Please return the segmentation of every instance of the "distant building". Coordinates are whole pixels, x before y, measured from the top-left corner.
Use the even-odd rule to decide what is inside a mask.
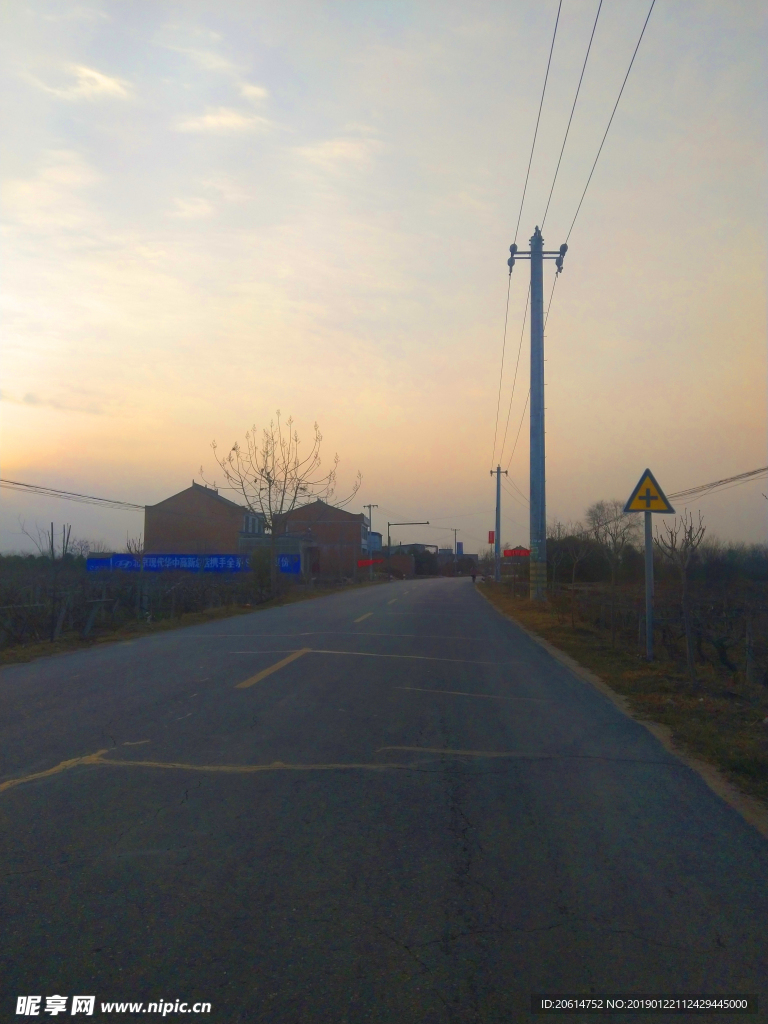
[[[412,543],[410,544],[404,544],[392,545],[392,554],[404,554],[417,555],[428,551],[437,554],[438,549],[436,545],[419,543]]]
[[[358,561],[368,557],[369,519],[363,514],[352,513],[319,500],[275,517],[275,528],[278,538],[290,537],[300,541],[306,552],[307,567],[305,571],[314,576],[354,578],[358,573]]]
[[[255,548],[269,546],[269,536],[265,532],[263,517],[219,494],[217,489],[193,483],[190,487],[154,505],[145,507],[144,535],[144,553],[180,554],[185,553],[247,553]]]

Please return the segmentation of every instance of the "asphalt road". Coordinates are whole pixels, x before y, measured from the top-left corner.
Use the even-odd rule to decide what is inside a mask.
[[[131,1014],[100,1016],[100,1001],[208,1000],[213,1021],[432,1024],[529,1020],[530,993],[768,993],[768,843],[643,729],[488,605],[467,579],[394,583],[7,668],[0,673],[2,898],[0,939],[3,1019],[14,1019],[17,995],[96,994],[96,1019],[131,1019]]]

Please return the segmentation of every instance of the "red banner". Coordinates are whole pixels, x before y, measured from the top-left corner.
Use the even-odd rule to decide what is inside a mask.
[[[377,564],[383,564],[384,560],[383,558],[379,559],[361,559],[357,561],[357,566],[361,568],[364,567],[368,567]]]
[[[520,547],[512,549],[507,549],[503,551],[503,557],[515,557],[519,558],[524,557],[530,557],[530,550]]]
[[[494,544],[495,540],[495,531],[489,531],[488,536],[488,543],[490,544]]]

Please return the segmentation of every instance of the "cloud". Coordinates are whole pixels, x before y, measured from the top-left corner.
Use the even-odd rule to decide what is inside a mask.
[[[46,407],[65,412],[77,412],[95,415],[104,415],[103,411],[99,406],[92,403],[81,405],[67,403],[54,398],[42,398],[36,394],[31,392],[26,393],[22,398],[16,398],[6,392],[0,391],[0,401],[12,404],[22,405],[30,407]]]
[[[270,95],[267,89],[258,85],[246,82],[241,82],[240,87],[241,94],[246,98],[255,102],[259,102],[267,98]]]
[[[235,180],[229,177],[219,176],[220,177],[202,179],[198,182],[202,187],[209,189],[215,192],[223,199],[228,202],[245,202],[253,199],[253,193],[244,188]]]
[[[191,198],[176,198],[174,201],[176,208],[171,214],[171,216],[184,219],[204,219],[210,217],[215,213],[215,209],[207,200],[197,197]]]
[[[75,6],[65,11],[61,11],[54,14],[50,14],[36,15],[46,21],[54,22],[79,20],[84,21],[111,20],[105,12],[82,6]]]
[[[232,75],[239,73],[240,69],[230,61],[213,50],[204,50],[193,47],[187,47],[171,44],[165,44],[165,48],[189,57],[192,61],[204,70],[219,72]]]
[[[242,113],[234,109],[225,107],[209,108],[202,115],[185,118],[177,123],[176,130],[183,132],[225,132],[262,131],[267,130],[272,127],[272,122],[263,117]]]
[[[75,80],[74,84],[64,87],[58,87],[51,86],[37,79],[33,79],[36,85],[45,91],[60,98],[69,100],[106,98],[107,97],[127,99],[129,95],[130,84],[122,79],[107,75],[95,69],[80,65],[68,65],[66,69],[68,73],[74,76]]]
[[[297,147],[295,151],[303,160],[321,169],[328,171],[344,170],[350,167],[361,167],[370,164],[375,154],[383,146],[380,141],[370,138],[359,138],[339,137],[303,147]]]
[[[77,192],[99,181],[99,176],[76,152],[69,150],[54,150],[47,153],[42,167],[34,178],[11,180],[4,185],[4,204],[7,218],[34,227],[51,227],[68,228],[81,227],[92,218],[90,213]]]

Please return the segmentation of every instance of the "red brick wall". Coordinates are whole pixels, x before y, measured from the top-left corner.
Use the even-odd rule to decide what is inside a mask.
[[[218,500],[215,491],[196,485],[153,506],[147,506],[145,510],[144,550],[148,553],[237,553],[239,535],[243,528],[245,510]]]
[[[313,549],[312,560],[316,570],[320,575],[353,577],[358,573],[357,562],[362,556],[362,529],[364,518],[363,514],[355,515],[318,502],[294,510],[281,517],[277,531],[299,536]]]

